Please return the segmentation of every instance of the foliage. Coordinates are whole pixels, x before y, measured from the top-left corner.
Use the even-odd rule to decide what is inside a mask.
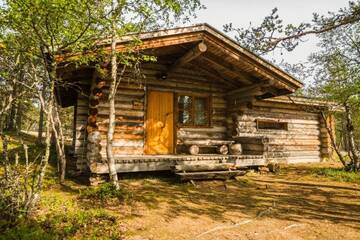
[[[225,32],[234,32],[236,40],[242,45],[250,50],[262,55],[277,49],[291,51],[296,48],[303,39],[303,37],[312,34],[319,34],[331,31],[344,26],[348,26],[360,21],[360,1],[350,1],[348,7],[339,9],[337,12],[328,12],[327,16],[320,15],[316,13],[313,13],[313,18],[311,23],[302,22],[298,25],[290,24],[285,25],[278,14],[278,9],[274,8],[270,14],[264,18],[263,22],[258,26],[254,26],[250,25],[247,29],[234,27],[231,23],[225,24],[224,27]]]
[[[17,142],[12,138],[9,139],[11,144],[7,145],[9,137],[7,136],[3,136],[0,142],[3,146],[2,148],[3,154],[0,158],[1,165],[0,178],[0,219],[2,220],[0,223],[0,228],[8,227],[6,225],[15,225],[28,217],[33,212],[35,203],[38,197],[38,191],[37,186],[38,182],[36,176],[39,171],[34,163],[37,162],[42,153],[43,149],[40,147],[36,147],[30,146],[30,151],[26,144],[20,144],[24,141],[20,138],[22,142]]]

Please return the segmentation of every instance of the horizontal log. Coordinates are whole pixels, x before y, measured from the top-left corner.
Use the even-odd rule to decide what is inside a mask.
[[[225,137],[225,133],[208,133],[200,132],[196,133],[192,132],[182,132],[178,131],[177,136],[178,139],[182,141],[188,139],[224,139]]]
[[[264,115],[267,114],[284,114],[282,115],[287,116],[290,118],[294,117],[296,118],[311,119],[315,120],[319,119],[319,115],[316,113],[312,113],[296,110],[286,109],[282,109],[271,107],[259,107],[255,106],[250,109],[247,109],[243,112],[247,113],[251,113],[255,115],[256,113]]]
[[[182,127],[178,129],[180,130],[178,131],[191,132],[226,132],[226,127],[212,127],[206,128],[208,127],[203,128],[199,127],[200,128],[183,127]]]
[[[270,137],[275,136],[278,134],[284,135],[285,134],[293,135],[302,134],[307,134],[315,136],[316,134],[317,136],[320,134],[319,130],[315,129],[291,129],[291,131],[283,130],[274,130],[262,129],[250,128],[238,129],[240,128],[236,129],[236,136],[265,136]]]
[[[317,162],[321,162],[321,157],[311,157],[305,156],[303,157],[287,157],[286,159],[288,163],[300,163]]]
[[[271,114],[266,114],[268,115],[262,114],[258,114],[254,115],[250,113],[248,114],[244,114],[246,113],[239,115],[236,116],[236,120],[240,121],[249,122],[254,122],[257,120],[262,120],[277,121],[295,124],[314,125],[319,125],[319,121],[318,120],[310,119],[297,119],[296,120],[295,115],[293,119],[288,119],[287,116],[278,115],[274,116],[271,116]]]
[[[236,141],[226,140],[217,140],[205,139],[202,139],[198,140],[185,140],[184,139],[183,144],[188,145],[194,145],[194,144],[202,146],[206,146],[221,145],[225,145],[234,143]]]
[[[242,149],[245,151],[253,151],[264,152],[264,150],[265,148],[263,144],[252,144],[242,143]]]
[[[141,155],[145,152],[144,151],[143,147],[113,147],[113,151],[114,157],[117,157],[117,155]],[[101,153],[103,157],[104,159],[106,156],[106,151],[103,147]]]
[[[320,146],[318,145],[310,145],[304,146],[292,145],[270,145],[269,148],[270,151],[278,151],[282,152],[289,151],[318,151],[320,150]]]
[[[118,139],[114,139],[112,144],[114,148],[115,147],[127,147],[142,148],[144,147],[144,143],[143,139],[133,140]],[[107,144],[106,140],[103,140],[100,142],[101,146],[105,147]]]

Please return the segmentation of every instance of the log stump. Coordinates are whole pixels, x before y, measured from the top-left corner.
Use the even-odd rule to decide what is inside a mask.
[[[220,145],[222,146],[218,147],[218,152],[221,154],[225,155],[229,153],[229,149],[227,145]]]
[[[191,145],[189,148],[189,152],[191,155],[195,155],[199,154],[199,146],[197,145]]]
[[[241,155],[242,153],[242,147],[240,143],[235,143],[237,144],[231,144],[230,147],[230,154],[235,155]]]

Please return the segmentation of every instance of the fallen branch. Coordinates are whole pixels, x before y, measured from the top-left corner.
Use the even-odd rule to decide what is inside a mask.
[[[262,217],[263,215],[268,213],[274,210],[274,208],[272,207],[270,207],[265,210],[258,213],[256,217],[252,219],[245,220],[241,222],[235,224],[220,226],[218,226],[207,231],[196,236],[195,239],[199,238],[207,234],[220,230],[235,228],[239,226],[247,224],[252,222],[258,218]]]
[[[248,219],[250,220],[246,220],[235,224],[222,226],[219,226],[209,230],[201,234],[196,236],[195,239],[199,238],[205,235],[216,231],[225,229],[229,229],[237,227],[241,225],[247,224],[253,221],[254,220]]]

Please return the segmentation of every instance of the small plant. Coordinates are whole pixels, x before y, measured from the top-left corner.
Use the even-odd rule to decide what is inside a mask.
[[[347,182],[360,183],[360,173],[358,172],[353,172],[345,171],[344,169],[326,168],[318,168],[320,169],[315,169],[312,171],[314,175],[326,177],[336,181],[343,182]]]
[[[116,188],[112,183],[105,183],[97,187],[89,188],[85,190],[80,192],[80,197],[85,198],[99,200],[102,202],[113,199],[117,199],[121,202],[126,202],[126,203],[130,202],[133,197],[133,193],[121,187],[118,191]]]
[[[52,233],[49,233],[45,231],[39,225],[29,224],[23,224],[9,229],[0,235],[0,240],[16,240],[20,239],[27,240],[38,240],[36,239],[49,240],[58,239],[57,236]]]
[[[43,156],[40,164],[36,163],[37,159],[40,158],[40,154],[34,159],[29,158],[28,146],[21,140],[23,152],[23,156],[24,161],[17,161],[20,160],[10,161],[8,144],[10,143],[8,136],[0,133],[0,138],[2,141],[2,154],[0,157],[0,210],[0,230],[5,229],[10,226],[14,226],[31,214],[37,205],[40,198],[40,194],[42,189],[42,184],[45,174],[47,162],[46,156]]]

